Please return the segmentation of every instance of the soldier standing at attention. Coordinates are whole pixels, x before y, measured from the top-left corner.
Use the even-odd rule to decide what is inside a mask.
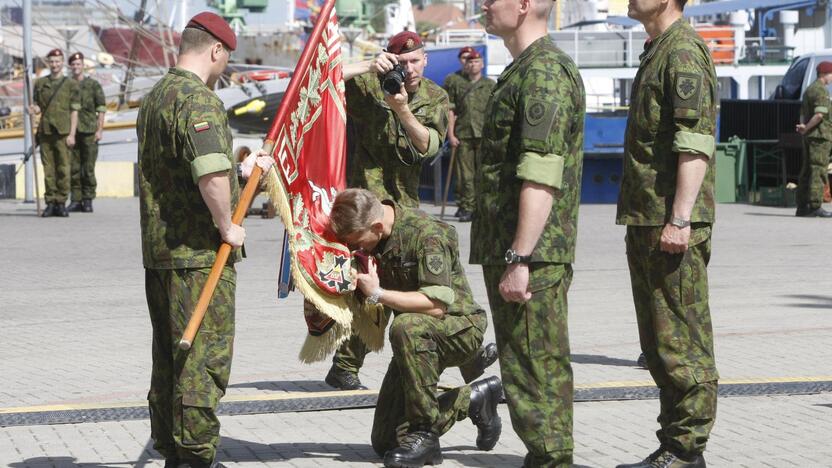
[[[484,63],[481,54],[475,50],[468,53],[465,68],[465,78],[459,81],[451,100],[454,117],[449,128],[449,141],[452,146],[457,148],[455,160],[456,192],[459,209],[457,213],[460,222],[471,222],[475,192],[474,177],[478,168],[477,160],[480,150],[482,130],[485,119],[487,102],[496,83],[489,78],[482,75]]]
[[[822,208],[824,186],[827,181],[827,169],[832,153],[832,119],[830,119],[830,107],[832,103],[827,87],[832,81],[832,62],[821,62],[817,67],[817,79],[806,90],[804,94],[801,115],[802,122],[796,126],[796,131],[804,136],[804,148],[802,164],[797,191],[797,216],[806,217],[820,217],[827,218],[832,217],[832,212],[827,211]]]
[[[642,352],[660,393],[659,429],[657,433],[659,448],[639,463],[621,465],[617,468],[690,468],[707,466],[702,455],[716,416],[718,372],[715,366],[712,328],[708,300],[707,266],[711,255],[711,233],[715,217],[714,194],[714,164],[717,98],[717,80],[709,49],[683,16],[684,0],[630,0],[628,15],[643,24],[649,36],[632,89],[625,140],[624,167],[616,223],[626,226],[626,248]]]
[[[97,184],[95,176],[95,166],[98,153],[98,141],[102,138],[106,105],[104,93],[100,84],[94,78],[84,76],[84,57],[81,52],[77,52],[69,57],[69,63],[73,78],[79,85],[79,90],[81,107],[78,113],[78,127],[76,135],[76,143],[72,153],[71,174],[71,190],[72,202],[67,209],[71,212],[93,212],[92,201],[95,197]]]
[[[348,114],[353,124],[355,148],[347,162],[347,186],[368,189],[381,199],[391,199],[404,206],[419,207],[418,191],[422,162],[436,154],[445,138],[448,121],[448,100],[446,92],[433,82],[423,76],[428,61],[421,38],[415,32],[405,31],[392,37],[388,42],[387,49],[372,60],[343,66],[343,73]],[[370,349],[354,335],[335,352],[332,366],[325,379],[329,385],[344,390],[365,389],[357,375]],[[389,94],[381,88],[381,79],[397,65],[401,66],[406,75],[397,94]]]
[[[450,142],[456,118],[455,108],[454,108],[459,86],[467,83],[465,68],[468,55],[476,49],[470,46],[465,46],[458,51],[458,59],[460,63],[460,69],[447,75],[444,80],[442,86],[446,91],[448,95],[450,104],[448,130],[448,137]],[[461,210],[459,206],[453,216],[459,217]]]
[[[50,70],[50,75],[37,80],[34,85],[32,113],[43,113],[37,129],[37,138],[41,152],[45,185],[44,196],[47,205],[42,213],[42,217],[58,216],[67,218],[68,212],[65,205],[70,189],[70,150],[75,144],[78,121],[78,111],[80,107],[78,83],[63,75],[64,56],[60,49],[53,49],[47,55],[47,64]]]
[[[501,435],[501,420],[496,410],[501,394],[501,386],[498,377],[492,377],[446,391],[437,397],[437,384],[443,369],[476,362],[487,324],[485,312],[474,300],[459,255],[458,242],[455,229],[417,209],[402,206],[392,201],[382,202],[367,189],[347,189],[336,196],[330,216],[331,229],[340,240],[354,250],[361,250],[370,256],[367,272],[357,275],[357,286],[370,303],[382,304],[395,315],[390,328],[390,341],[393,357],[379,392],[372,430],[372,447],[384,460],[385,467],[417,467],[442,463],[439,438],[457,422],[469,416],[478,427],[477,448],[491,451]]]
[[[527,448],[524,467],[567,467],[573,462],[572,429],[573,384],[567,324],[567,292],[571,283],[576,237],[582,167],[585,95],[582,79],[574,62],[554,45],[547,33],[547,22],[555,3],[550,0],[486,0],[482,6],[488,32],[501,37],[514,60],[502,73],[488,103],[482,135],[481,166],[477,172],[470,263],[482,265],[497,342],[504,389],[514,430]]]
[[[154,448],[166,458],[165,467],[213,467],[220,436],[216,409],[228,383],[233,349],[236,276],[234,263],[240,260],[246,230],[231,222],[231,213],[239,198],[237,174],[233,168],[232,141],[224,106],[212,90],[236,46],[236,36],[224,20],[213,13],[203,12],[193,17],[182,33],[176,69],[172,67],[144,98],[138,114],[140,208],[146,295],[153,331],[153,368],[148,399]],[[179,350],[177,343],[185,328],[216,257],[216,250],[223,240],[235,248],[224,269],[200,329],[190,350]],[[252,154],[243,165],[243,176],[250,174],[256,157]],[[267,169],[274,159],[260,156],[255,163]]]

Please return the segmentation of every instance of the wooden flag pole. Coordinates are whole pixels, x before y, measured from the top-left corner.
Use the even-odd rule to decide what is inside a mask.
[[[439,219],[444,219],[445,208],[447,202],[451,179],[453,174],[453,169],[454,167],[457,148],[452,146],[451,149],[451,154],[449,162],[449,168],[447,178],[445,182],[444,191],[443,195],[440,215]]]
[[[264,140],[263,149],[268,155],[273,153],[276,139],[288,113],[288,105],[291,100],[284,97],[294,96],[307,70],[320,37],[329,20],[330,15],[335,5],[336,0],[328,0],[321,10],[315,25],[282,100],[270,130]],[[193,343],[231,251],[231,245],[223,242],[217,252],[216,258],[187,326],[179,343],[180,349],[189,350]],[[252,172],[246,184],[232,217],[232,223],[241,225],[259,184],[262,169],[255,164]]]

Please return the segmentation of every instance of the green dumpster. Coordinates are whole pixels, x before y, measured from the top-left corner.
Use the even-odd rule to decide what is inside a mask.
[[[716,144],[716,158],[715,197],[717,203],[733,203],[740,199],[744,199],[747,191],[746,150],[746,145],[745,141],[736,136],[730,138],[728,142]]]

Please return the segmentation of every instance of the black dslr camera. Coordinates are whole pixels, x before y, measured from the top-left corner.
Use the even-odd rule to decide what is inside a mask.
[[[383,90],[390,95],[395,95],[400,93],[401,86],[407,77],[407,73],[400,64],[396,63],[393,69],[387,72],[383,77],[381,81]]]

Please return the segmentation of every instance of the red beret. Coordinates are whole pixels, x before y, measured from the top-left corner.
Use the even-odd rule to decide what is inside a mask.
[[[84,60],[84,56],[81,52],[77,52],[69,56],[68,63],[71,63],[76,60],[80,60],[82,61]]]
[[[826,61],[819,63],[817,67],[817,74],[820,75],[825,74],[832,73],[832,62]]]
[[[46,57],[63,57],[63,53],[61,49],[56,48],[51,50],[47,53]]]
[[[225,20],[221,17],[211,12],[203,12],[192,17],[185,28],[193,28],[200,29],[209,33],[231,50],[235,50],[237,43],[236,35]]]
[[[423,44],[421,39],[417,33],[410,31],[404,31],[397,34],[390,39],[387,46],[387,52],[398,55],[404,54],[422,48]]]
[[[473,50],[468,54],[467,58],[468,60],[475,59],[481,59],[483,58],[479,51],[475,50]]]
[[[458,54],[458,58],[460,58],[465,54],[469,54],[475,51],[474,47],[468,46],[467,46],[460,49]]]

